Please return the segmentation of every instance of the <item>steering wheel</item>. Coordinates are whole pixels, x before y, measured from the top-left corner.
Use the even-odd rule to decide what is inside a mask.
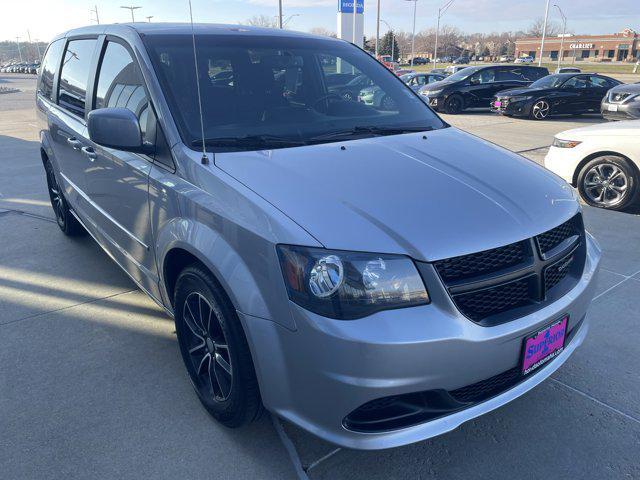
[[[317,109],[318,104],[324,101],[329,99],[334,98],[341,101],[344,101],[343,97],[340,95],[336,93],[329,93],[321,96],[313,102],[311,106],[313,109]]]

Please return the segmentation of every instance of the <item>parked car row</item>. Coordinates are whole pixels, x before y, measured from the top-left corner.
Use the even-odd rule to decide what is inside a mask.
[[[0,73],[18,73],[37,74],[40,63],[36,62],[32,63],[23,62],[21,63],[17,63],[3,64],[0,68]]]

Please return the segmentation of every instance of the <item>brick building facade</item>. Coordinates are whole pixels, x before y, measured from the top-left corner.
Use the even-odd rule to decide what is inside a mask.
[[[562,62],[595,61],[607,62],[616,61],[632,61],[640,57],[640,34],[628,28],[619,33],[600,35],[568,35],[564,37],[564,44],[562,48]],[[541,38],[524,38],[516,40],[515,51],[516,57],[529,55],[537,59],[540,55]],[[545,38],[544,49],[542,55],[543,61],[557,61],[560,55],[562,40],[561,36]]]

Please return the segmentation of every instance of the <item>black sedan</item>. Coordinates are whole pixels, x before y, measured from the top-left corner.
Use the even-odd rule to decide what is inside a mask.
[[[528,87],[501,91],[496,95],[491,103],[491,111],[508,116],[528,117],[535,120],[543,120],[552,115],[573,115],[587,113],[599,113],[601,102],[608,90],[620,84],[618,80],[598,74],[586,74],[567,73],[550,75],[536,81]]]

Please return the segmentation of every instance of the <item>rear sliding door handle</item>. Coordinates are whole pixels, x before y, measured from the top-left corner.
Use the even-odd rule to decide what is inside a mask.
[[[93,147],[89,146],[81,147],[81,151],[89,158],[89,160],[93,162],[97,157],[97,155]]]
[[[74,137],[69,137],[71,138],[67,138],[67,142],[73,149],[77,150],[81,148],[81,143],[78,139]]]

